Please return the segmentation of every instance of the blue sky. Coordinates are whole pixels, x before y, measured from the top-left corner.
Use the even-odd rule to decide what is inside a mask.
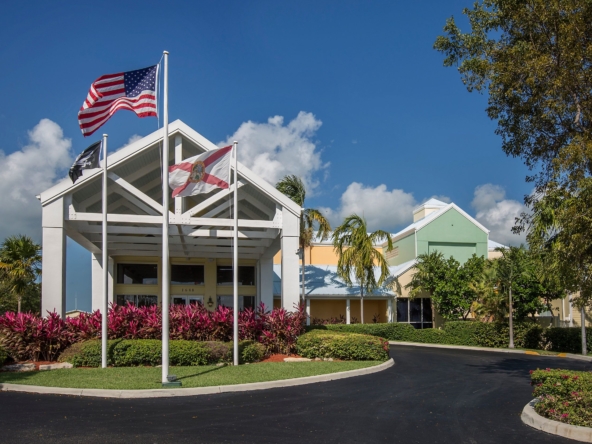
[[[306,206],[322,208],[334,222],[353,211],[364,213],[372,227],[395,232],[411,220],[410,209],[433,195],[456,203],[493,231],[490,238],[507,243],[521,242],[508,231],[530,187],[523,179],[528,172],[520,160],[505,157],[494,124],[484,113],[488,97],[465,91],[456,69],[442,67],[442,56],[431,48],[447,17],[461,18],[462,7],[470,6],[471,0],[442,0],[427,2],[359,1],[271,1],[129,2],[14,2],[4,5],[0,21],[1,56],[0,165],[0,237],[23,232],[40,240],[40,206],[33,196],[63,177],[74,157],[95,139],[82,137],[75,117],[92,81],[103,74],[141,68],[158,62],[164,49],[170,51],[170,120],[180,119],[217,144],[237,137],[244,148],[242,161],[271,181],[287,172],[304,176],[310,188]],[[74,294],[78,294],[78,308],[90,308],[90,256],[70,242],[68,264],[68,310],[74,307]],[[147,135],[159,127],[156,118],[140,119],[122,110],[98,132],[108,132],[111,148],[123,146],[133,137]],[[27,185],[15,189],[16,181],[27,175]],[[294,158],[294,152],[306,152],[306,158]]]

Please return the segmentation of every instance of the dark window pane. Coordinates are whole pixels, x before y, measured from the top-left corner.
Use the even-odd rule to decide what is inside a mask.
[[[172,302],[174,306],[175,305],[186,305],[186,301],[184,297],[174,297]]]
[[[422,324],[420,323],[410,323],[410,325],[411,325],[416,329],[420,329],[422,328]]]
[[[255,309],[255,296],[238,296],[239,310],[245,310],[243,309],[248,308]],[[233,296],[217,296],[217,304],[229,308],[233,308],[234,304],[233,303]]]
[[[408,299],[397,299],[397,322],[408,322]]]
[[[195,305],[200,304],[198,305],[203,305],[203,298],[201,297],[190,297],[189,300],[189,304],[191,305]]]
[[[232,266],[218,266],[217,269],[217,284],[220,285],[232,285],[233,283],[233,270]]]
[[[171,284],[176,285],[204,285],[204,265],[171,265]]]
[[[255,267],[251,266],[238,266],[238,285],[247,285],[251,286],[255,285]],[[217,285],[233,285],[233,270],[232,266],[217,266]]]
[[[116,301],[118,305],[125,305],[129,302],[133,305],[141,307],[146,306],[157,305],[157,296],[153,295],[117,295]]]
[[[137,295],[137,302],[138,300],[137,307],[157,305],[157,296],[145,295]]]
[[[238,266],[238,279],[239,285],[251,286],[255,286],[255,267],[251,266]]]
[[[157,264],[118,264],[117,269],[117,284],[134,284],[155,285],[158,283],[157,278]]]
[[[243,308],[243,310],[248,308],[253,309],[255,308],[255,297],[253,296],[244,296],[243,298],[242,296],[243,302],[242,310]]]
[[[423,298],[423,320],[424,324],[426,322],[430,323],[433,321],[432,316],[432,314],[431,299],[427,298]]]
[[[409,299],[410,307],[410,321],[413,322],[421,322],[421,299],[411,299],[410,301]]]
[[[423,327],[424,329],[429,328],[433,328],[433,324],[431,323],[423,323]]]

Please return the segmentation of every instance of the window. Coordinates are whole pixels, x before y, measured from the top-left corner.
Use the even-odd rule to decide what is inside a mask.
[[[116,300],[118,305],[125,305],[128,303],[138,307],[157,305],[157,300],[158,300],[156,295],[117,295]]]
[[[117,264],[117,284],[131,284],[154,285],[158,283],[157,264]]]
[[[175,295],[171,297],[171,304],[174,305],[194,305],[199,304],[203,305],[203,296],[189,296],[179,295]]]
[[[171,265],[171,285],[204,285],[204,265]]]
[[[403,298],[397,298],[397,322],[409,323],[414,327],[418,329],[433,328],[433,323],[431,302],[431,298],[417,298],[413,299]]]
[[[241,311],[248,308],[253,309],[255,308],[255,296],[238,296],[239,308],[240,312]],[[219,306],[225,306],[223,307],[233,308],[233,296],[217,296],[217,302]]]
[[[255,266],[238,266],[238,285],[251,286],[255,285]],[[233,266],[217,266],[217,285],[233,285]]]

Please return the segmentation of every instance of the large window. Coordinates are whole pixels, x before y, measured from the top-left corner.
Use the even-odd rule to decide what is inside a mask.
[[[249,286],[255,286],[255,266],[238,266],[238,285]],[[233,266],[217,266],[217,285],[233,285]]]
[[[157,305],[157,295],[117,295],[116,300],[118,305],[125,305],[129,303],[138,307]]]
[[[255,296],[238,296],[239,310],[243,310],[248,308],[255,309]],[[217,302],[219,306],[224,306],[229,308],[233,308],[233,296],[217,296]]]
[[[158,283],[157,264],[117,264],[117,284],[132,284],[155,285]]]
[[[433,322],[431,302],[431,298],[419,298],[409,299],[399,298],[397,301],[397,322],[408,323],[418,329],[433,328]]]
[[[204,265],[171,265],[171,285],[204,285]]]

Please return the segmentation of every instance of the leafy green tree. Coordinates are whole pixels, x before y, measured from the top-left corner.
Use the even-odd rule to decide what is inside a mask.
[[[569,292],[578,296],[575,300],[575,305],[581,310],[582,319],[585,319],[585,310],[592,305],[592,230],[590,224],[592,220],[592,179],[583,176],[575,185],[563,186],[556,183],[551,183],[544,194],[533,203],[532,214],[524,216],[527,226],[527,239],[531,248],[541,254],[545,255],[548,266],[556,275],[561,285]],[[582,353],[586,354],[586,337],[585,322],[582,322]]]
[[[316,236],[320,241],[325,240],[329,237],[331,230],[330,224],[327,220],[318,210],[309,208],[304,208],[306,193],[305,185],[300,178],[294,175],[287,175],[276,184],[277,189],[303,208],[300,219],[300,235],[299,239],[300,249],[302,256],[301,289],[302,293],[301,297],[303,302],[305,298],[305,252],[307,248],[310,248],[312,241],[315,236],[315,226],[317,226],[316,231]]]
[[[487,260],[482,274],[471,286],[478,296],[478,301],[473,303],[473,311],[477,319],[486,322],[504,322],[508,314],[508,301],[505,296],[499,289],[499,285],[497,273],[497,261]]]
[[[35,297],[40,294],[40,286],[36,281],[41,274],[41,246],[33,241],[30,237],[23,235],[9,236],[0,246],[0,283],[6,294],[17,300],[17,310],[20,314],[23,303],[23,298],[25,298],[27,308],[31,309],[31,305],[37,304],[35,311],[39,308],[38,302]]]
[[[377,230],[371,233],[368,232],[366,220],[356,214],[352,214],[344,219],[344,221],[333,233],[333,247],[338,256],[338,263],[337,267],[338,273],[348,286],[352,287],[352,275],[360,286],[361,323],[364,323],[364,311],[363,302],[365,293],[369,294],[384,284],[390,274],[387,261],[381,251],[376,249],[375,245],[386,242],[387,246],[386,251],[391,251],[393,246],[390,234],[382,230]],[[375,267],[380,268],[380,275],[377,280],[375,273]]]
[[[414,274],[406,288],[410,290],[410,296],[415,297],[423,293],[430,293],[435,308],[442,317],[448,320],[462,319],[466,320],[474,303],[478,300],[479,294],[476,290],[476,287],[485,267],[485,259],[474,255],[462,265],[452,257],[445,259],[442,253],[435,251],[431,253],[418,255]]]
[[[487,115],[498,124],[496,133],[502,137],[502,148],[507,155],[521,158],[529,168],[538,171],[530,178],[543,188],[558,171],[566,173],[561,180],[568,181],[575,179],[571,173],[585,172],[589,175],[592,171],[592,135],[590,131],[592,111],[592,37],[592,3],[588,0],[530,0],[526,1],[508,0],[482,0],[474,2],[472,9],[463,10],[469,21],[471,31],[463,33],[452,16],[444,26],[445,35],[436,39],[434,48],[445,55],[444,66],[457,66],[463,82],[469,91],[488,92]],[[563,165],[556,163],[558,158],[565,160]]]

